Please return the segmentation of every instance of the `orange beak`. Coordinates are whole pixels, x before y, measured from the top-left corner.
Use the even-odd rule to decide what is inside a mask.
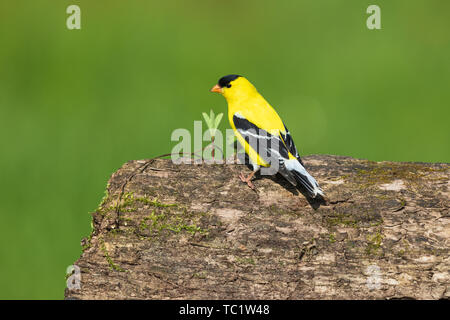
[[[210,92],[222,93],[222,89],[217,83],[215,86],[210,89]]]

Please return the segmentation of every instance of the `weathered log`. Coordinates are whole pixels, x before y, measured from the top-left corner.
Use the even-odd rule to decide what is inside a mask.
[[[375,162],[347,157],[321,155],[304,157],[305,166],[318,181],[328,197],[326,202],[309,201],[281,177],[257,177],[255,193],[238,179],[239,172],[248,170],[244,165],[228,164],[175,165],[169,160],[130,161],[111,176],[103,202],[93,214],[93,230],[90,237],[82,241],[83,253],[74,264],[81,269],[80,289],[65,289],[66,298],[91,299],[392,299],[396,298],[437,299],[450,299],[450,281],[449,164]]]

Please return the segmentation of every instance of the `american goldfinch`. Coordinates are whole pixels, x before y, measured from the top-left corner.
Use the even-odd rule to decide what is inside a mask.
[[[277,113],[265,99],[261,96],[253,85],[244,77],[232,74],[220,78],[218,82],[210,91],[220,93],[226,98],[228,105],[228,116],[230,124],[238,140],[243,147],[253,167],[253,172],[246,178],[241,172],[240,179],[247,184],[250,188],[255,189],[251,180],[261,167],[271,167],[278,160],[278,172],[294,186],[300,185],[306,189],[310,197],[314,198],[318,195],[324,195],[316,180],[308,173],[304,167],[291,135]]]

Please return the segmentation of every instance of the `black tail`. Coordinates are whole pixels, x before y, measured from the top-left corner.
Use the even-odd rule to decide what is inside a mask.
[[[323,192],[316,181],[305,169],[303,173],[296,171],[298,170],[292,170],[293,175],[294,175],[297,182],[307,190],[309,195],[313,198],[316,198],[317,194],[318,195],[324,196]]]

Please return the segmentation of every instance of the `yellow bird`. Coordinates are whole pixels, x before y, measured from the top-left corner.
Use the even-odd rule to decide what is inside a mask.
[[[228,105],[228,118],[238,140],[243,147],[253,167],[253,172],[246,178],[241,172],[240,179],[247,184],[250,188],[255,189],[251,180],[261,167],[269,167],[274,168],[294,186],[300,185],[305,188],[310,197],[314,198],[318,195],[324,195],[316,180],[307,172],[299,155],[292,138],[288,130],[277,113],[265,99],[260,95],[256,89],[245,77],[232,74],[220,78],[218,82],[210,91],[220,93],[226,98]]]

